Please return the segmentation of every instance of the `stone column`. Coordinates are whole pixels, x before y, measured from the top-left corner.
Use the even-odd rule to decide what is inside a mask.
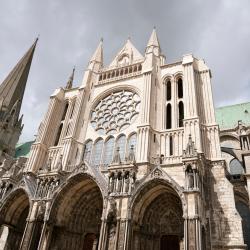
[[[201,219],[200,212],[201,211],[200,204],[200,193],[199,189],[190,189],[190,186],[189,189],[185,192],[187,203],[187,212],[184,216],[184,235],[185,241],[184,246],[185,244],[185,250],[200,250],[202,249],[201,242],[201,226],[200,217]]]
[[[118,223],[119,225],[118,229],[117,246],[116,250],[123,250],[128,249],[129,246],[128,242],[128,238],[129,226],[130,222],[129,219],[125,218],[126,219],[120,219]]]
[[[49,247],[50,242],[53,230],[53,224],[48,222],[49,221],[44,221],[44,223],[42,229],[41,236],[38,247],[38,250],[47,250]]]
[[[105,219],[103,218],[102,217],[102,222],[101,226],[99,239],[98,250],[102,250],[105,249],[106,243],[106,234],[107,234],[106,232],[107,224]]]
[[[184,232],[185,238],[185,250],[202,250],[201,245],[201,230],[200,221],[198,217],[197,218],[193,217],[195,218],[187,218],[185,221],[184,226],[185,228],[184,227],[185,234]]]

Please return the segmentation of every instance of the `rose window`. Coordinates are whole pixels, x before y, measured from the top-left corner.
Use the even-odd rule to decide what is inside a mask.
[[[112,93],[108,96],[99,101],[92,111],[91,116],[91,124],[94,129],[99,133],[103,135],[106,134],[114,134],[125,129],[136,120],[139,114],[140,102],[141,102],[139,96],[135,93],[131,91],[124,90],[122,91]]]

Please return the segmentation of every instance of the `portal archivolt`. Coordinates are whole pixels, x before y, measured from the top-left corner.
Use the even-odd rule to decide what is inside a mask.
[[[142,189],[133,203],[131,215],[132,215],[132,235],[131,248],[135,250],[164,249],[168,249],[175,250],[183,248],[184,226],[183,219],[182,203],[176,192],[167,184],[159,180],[154,180]]]
[[[52,208],[50,219],[54,219],[52,232],[49,249],[59,249],[63,250],[65,249],[76,250],[81,249],[88,250],[97,249],[99,235],[101,224],[101,218],[103,206],[103,200],[101,192],[95,181],[86,176],[77,176],[71,180],[67,186],[61,191]]]
[[[28,196],[23,189],[19,189],[11,193],[3,205],[0,211],[0,222],[1,220],[0,229],[0,233],[1,247],[6,250],[11,249],[19,249],[24,232],[26,223],[26,219],[28,215],[30,205]]]

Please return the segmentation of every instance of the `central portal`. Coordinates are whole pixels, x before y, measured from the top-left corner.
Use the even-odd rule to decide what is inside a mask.
[[[164,235],[161,237],[160,246],[160,250],[179,250],[180,248],[179,244],[179,240],[178,236],[174,235]]]
[[[132,213],[132,234],[131,249],[142,250],[183,250],[184,234],[184,227],[183,218],[182,203],[177,193],[167,184],[160,180],[154,180],[141,190],[134,202]]]

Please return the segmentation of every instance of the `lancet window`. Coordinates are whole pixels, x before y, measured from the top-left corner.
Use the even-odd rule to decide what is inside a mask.
[[[173,138],[171,135],[169,138],[169,155],[172,156],[173,154]]]
[[[171,129],[172,127],[172,110],[170,102],[168,105],[167,103],[166,112],[166,129]]]
[[[114,149],[114,137],[110,137],[105,143],[104,145],[104,149],[103,164],[107,165],[111,163],[112,161]]]
[[[98,166],[100,163],[102,155],[103,143],[103,139],[98,139],[94,145],[92,156],[92,164],[96,166]]]
[[[178,96],[178,98],[183,98],[183,83],[182,78],[179,78],[177,82]]]
[[[125,158],[125,149],[126,139],[125,135],[120,135],[122,136],[119,136],[116,142],[116,150],[119,146],[119,151],[121,160],[123,161]]]
[[[132,133],[127,139],[124,134],[118,135],[117,139],[116,140],[114,136],[107,137],[109,138],[104,142],[103,138],[100,138],[93,144],[92,140],[87,140],[84,147],[83,156],[84,161],[85,161],[95,166],[102,164],[106,166],[111,164],[115,153],[117,148],[119,147],[119,153],[121,161],[124,162],[125,160],[125,156],[129,158],[130,156],[135,157],[136,148],[137,140],[137,135],[136,133]],[[133,152],[131,152],[131,146],[133,146]]]
[[[89,162],[90,160],[91,152],[93,143],[91,140],[89,141],[85,144],[83,158],[85,161]]]
[[[136,151],[136,146],[137,140],[137,136],[135,133],[133,134],[129,137],[127,145],[128,145],[127,150],[127,152],[129,152],[132,146],[135,153]]]
[[[63,127],[65,118],[68,110],[68,105],[69,107],[68,101],[65,106],[61,120],[59,127],[57,131],[56,140],[55,138],[54,146],[57,146],[60,140],[60,139],[62,132]]]
[[[178,106],[179,114],[179,119],[178,123],[179,127],[183,127],[184,112],[184,106],[182,101],[180,101]]]
[[[166,94],[166,99],[167,101],[171,100],[171,81],[169,80],[167,81]]]

